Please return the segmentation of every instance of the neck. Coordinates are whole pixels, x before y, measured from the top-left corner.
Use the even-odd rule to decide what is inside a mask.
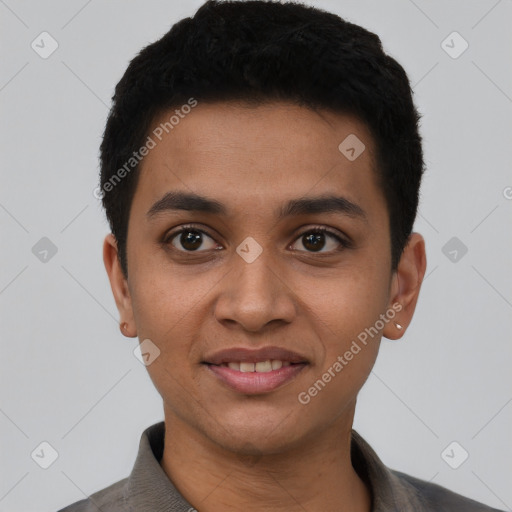
[[[229,512],[233,511],[256,512],[272,510],[278,512],[328,511],[345,512],[371,512],[371,493],[352,466],[350,454],[352,416],[336,423],[307,440],[302,439],[298,445],[278,454],[238,454],[219,446],[166,410],[165,419],[165,443],[161,467],[185,499],[202,512]]]

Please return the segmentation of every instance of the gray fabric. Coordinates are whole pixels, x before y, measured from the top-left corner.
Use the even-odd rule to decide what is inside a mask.
[[[194,512],[194,508],[182,497],[160,466],[164,445],[165,423],[162,421],[147,428],[142,434],[137,457],[130,476],[103,489],[94,493],[88,498],[70,505],[57,512]],[[354,468],[372,490],[372,512],[502,512],[469,499],[440,486],[388,468],[384,465],[370,446],[356,431],[352,429],[351,457]]]

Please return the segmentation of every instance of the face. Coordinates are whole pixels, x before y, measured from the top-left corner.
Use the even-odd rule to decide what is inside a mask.
[[[199,104],[155,144],[143,161],[130,215],[127,246],[128,278],[124,281],[114,257],[107,266],[121,316],[148,346],[161,352],[146,368],[164,402],[166,421],[171,421],[229,450],[241,450],[251,442],[264,452],[277,453],[314,437],[331,425],[346,424],[352,419],[357,394],[373,367],[382,334],[395,329],[393,322],[378,322],[400,295],[396,275],[392,274],[388,212],[373,168],[373,142],[366,127],[358,119],[281,103],[254,107],[231,103]],[[344,153],[337,147],[352,133],[366,146],[355,160],[350,149]],[[360,334],[370,327],[379,331],[362,344]],[[158,126],[173,114],[167,112],[154,123]]]

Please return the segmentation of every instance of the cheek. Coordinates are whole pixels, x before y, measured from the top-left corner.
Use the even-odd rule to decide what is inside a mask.
[[[213,285],[208,286],[209,281],[205,273],[203,279],[177,272],[171,267],[163,269],[149,264],[137,274],[132,293],[132,304],[139,336],[163,338],[162,342],[174,338],[198,313],[205,295]]]
[[[385,311],[388,295],[388,276],[380,265],[371,265],[365,260],[358,269],[351,267],[326,283],[321,292],[313,296],[310,303],[317,319],[317,327],[322,330],[322,339],[324,347],[324,355],[315,372],[315,377],[327,382],[331,391],[326,393],[325,400],[341,401],[347,398],[363,385],[375,362],[379,349],[381,329],[374,330],[376,323]],[[382,327],[379,322],[378,327]]]
[[[366,330],[375,324],[381,313],[384,301],[380,297],[379,291],[376,286],[373,293],[367,293],[368,287],[350,286],[345,281],[345,286],[324,297],[317,310],[318,319],[317,326],[322,330],[323,354],[317,365],[312,368],[311,377],[298,396],[299,402],[307,407],[310,414],[321,417],[326,409],[331,411],[333,421],[352,403],[367,379],[375,363],[379,351],[380,333],[370,336]]]
[[[198,335],[203,325],[211,316],[211,295],[216,290],[222,275],[214,272],[194,273],[189,269],[179,271],[169,265],[164,268],[158,264],[151,266],[148,262],[142,269],[139,265],[139,271],[132,285],[132,303],[138,338],[142,341],[149,338],[158,348],[160,352],[156,361],[146,367],[158,389],[164,386],[179,387],[179,382],[174,382],[172,376],[180,376],[184,378],[194,378],[194,366],[198,361],[202,346],[198,341]]]
[[[326,324],[331,327],[331,332],[337,339],[346,341],[357,336],[362,330],[375,324],[380,314],[384,312],[388,299],[389,276],[380,265],[362,260],[359,264],[342,269],[337,275],[324,282],[320,292],[313,296],[310,303],[315,310],[316,315]]]
[[[190,378],[192,356],[191,352],[197,327],[204,312],[200,311],[201,299],[205,292],[199,287],[189,286],[170,271],[151,270],[148,264],[143,271],[139,270],[136,281],[132,287],[132,303],[138,338],[142,344],[148,338],[158,349],[158,355],[146,368],[154,385],[164,400],[172,396],[174,406],[186,408],[191,399],[189,386],[183,386]],[[152,350],[156,350],[152,345]]]

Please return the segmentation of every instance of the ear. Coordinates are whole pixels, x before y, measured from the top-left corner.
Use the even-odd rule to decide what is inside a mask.
[[[418,233],[412,233],[409,238],[406,246],[401,256],[398,267],[393,276],[393,282],[391,288],[390,301],[387,307],[391,309],[394,303],[396,308],[393,308],[397,313],[392,321],[387,324],[382,335],[391,340],[395,340],[401,338],[412,319],[415,310],[426,268],[426,263],[425,242],[422,236]],[[403,327],[402,330],[396,327],[395,322]],[[401,309],[397,311],[397,303],[401,305]]]
[[[119,259],[118,252],[117,241],[111,232],[105,238],[103,246],[103,260],[109,279],[112,291],[120,316],[120,325],[127,324],[126,328],[121,331],[126,337],[137,337],[133,312],[132,303],[127,280],[123,274]]]

